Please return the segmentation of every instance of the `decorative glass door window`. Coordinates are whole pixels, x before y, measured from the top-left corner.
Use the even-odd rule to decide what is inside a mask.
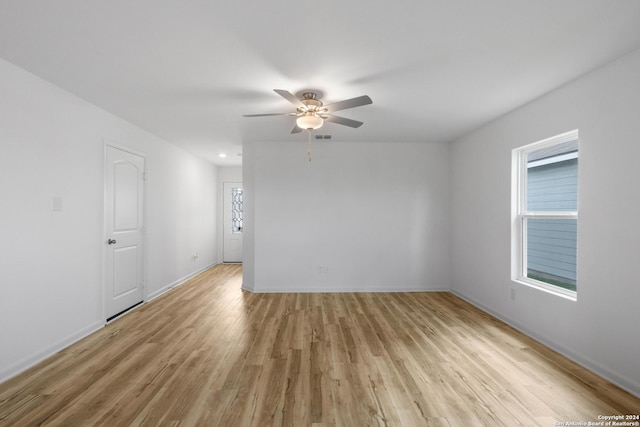
[[[232,232],[233,234],[242,233],[243,229],[243,188],[232,188],[231,195],[231,204]]]

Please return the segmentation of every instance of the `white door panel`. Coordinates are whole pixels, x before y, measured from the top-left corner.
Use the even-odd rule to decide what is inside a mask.
[[[114,263],[113,298],[119,298],[128,293],[136,291],[138,286],[138,267],[137,263],[138,253],[138,246],[131,246],[114,249]]]
[[[143,301],[144,274],[143,263],[144,179],[145,161],[144,157],[112,146],[106,146],[105,216],[106,234],[106,270],[105,274],[106,288],[106,315],[107,319]]]
[[[114,220],[113,222],[114,232],[118,232],[129,231],[137,229],[139,216],[138,207],[138,203],[139,197],[136,184],[140,170],[137,166],[131,163],[123,161],[113,164],[114,182]]]

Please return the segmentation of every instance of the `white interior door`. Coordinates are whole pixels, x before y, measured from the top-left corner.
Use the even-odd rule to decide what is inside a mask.
[[[242,212],[243,208],[243,192],[242,183],[234,182],[225,182],[223,185],[223,226],[224,230],[223,235],[223,262],[233,263],[242,262],[242,244],[243,222]]]
[[[106,315],[108,319],[142,302],[144,282],[143,271],[144,195],[144,183],[145,161],[144,157],[112,146],[106,146],[106,179],[105,222],[106,234],[105,238],[106,252],[105,274],[106,292]]]

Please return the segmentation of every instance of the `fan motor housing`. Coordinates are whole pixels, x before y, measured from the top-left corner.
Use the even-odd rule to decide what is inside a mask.
[[[309,108],[309,109],[314,110],[319,108],[322,107],[323,103],[318,99],[318,94],[315,92],[308,91],[310,92],[303,92],[301,102]]]

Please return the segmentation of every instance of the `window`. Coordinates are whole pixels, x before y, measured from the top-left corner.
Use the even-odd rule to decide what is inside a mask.
[[[232,234],[242,233],[243,229],[243,188],[232,188],[231,193],[231,216]]]
[[[578,180],[578,131],[576,130],[513,150],[514,180],[513,205],[514,216],[513,233],[513,280],[563,296],[574,299],[577,295],[577,232],[578,210],[577,190]]]

